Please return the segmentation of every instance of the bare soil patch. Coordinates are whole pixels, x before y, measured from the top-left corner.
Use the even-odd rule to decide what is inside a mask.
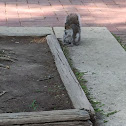
[[[0,67],[0,95],[0,108],[0,113],[20,112],[41,111],[49,110],[53,110],[58,109],[56,110],[68,109],[73,108],[72,104],[69,98],[65,88],[60,78],[59,74],[55,65],[53,57],[47,44],[45,38],[37,37],[0,37],[0,51],[2,51],[3,55],[8,56],[10,56],[8,57],[14,61],[0,60],[0,63],[8,67]],[[3,91],[7,91],[3,94],[2,93]]]

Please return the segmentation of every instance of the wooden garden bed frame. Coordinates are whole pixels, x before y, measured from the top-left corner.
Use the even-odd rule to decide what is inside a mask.
[[[92,126],[92,124],[90,121],[90,119],[94,118],[95,113],[93,108],[87,98],[79,83],[69,65],[60,46],[58,41],[54,35],[49,35],[45,38],[47,38],[47,42],[54,58],[56,65],[57,68],[60,75],[61,79],[62,80],[75,109],[63,110],[44,111],[36,112],[30,112],[10,113],[4,113],[0,114],[0,125],[9,126],[9,125],[26,126],[69,126]]]

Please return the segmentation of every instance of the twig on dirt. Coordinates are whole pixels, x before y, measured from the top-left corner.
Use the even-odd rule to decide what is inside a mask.
[[[41,81],[48,80],[54,78],[54,76],[48,75],[50,76],[45,76],[45,78],[41,78],[43,79],[40,78],[39,80],[36,81]]]
[[[7,57],[0,57],[0,60],[4,61],[8,61],[15,62],[15,61]]]
[[[2,67],[6,68],[6,66],[2,64],[0,64],[0,67]]]
[[[6,92],[7,91],[2,91],[4,92],[0,93],[0,96],[4,95]]]
[[[9,69],[11,67],[7,66],[6,66],[2,64],[0,64],[0,68],[1,67]]]
[[[16,58],[11,57],[11,59],[15,62],[14,60],[18,61],[18,59]]]

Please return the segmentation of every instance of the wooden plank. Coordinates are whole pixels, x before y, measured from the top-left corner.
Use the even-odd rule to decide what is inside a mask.
[[[52,123],[38,124],[32,124],[20,125],[23,126],[93,126],[91,122],[89,121],[74,121],[70,122],[60,122]],[[17,126],[17,125],[16,124],[16,126]]]
[[[73,121],[86,120],[90,119],[90,117],[87,111],[76,109],[71,109],[67,110],[59,110],[49,111],[33,112],[29,112],[13,113],[6,113],[0,114],[0,126],[2,125],[7,126],[7,125],[26,124],[37,124],[41,123],[54,122]]]
[[[87,98],[84,92],[75,76],[68,63],[58,42],[58,41],[54,35],[49,35],[45,38],[47,38],[47,42],[49,46],[54,57],[57,68],[61,78],[64,84],[69,95],[74,107],[78,109],[84,109],[89,111],[93,115],[95,114],[94,110]]]

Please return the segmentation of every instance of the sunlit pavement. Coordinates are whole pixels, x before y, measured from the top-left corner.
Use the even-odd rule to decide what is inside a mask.
[[[44,26],[64,26],[65,18],[69,13],[74,12],[80,14],[81,18],[81,25],[85,27],[106,27],[112,32],[116,34],[120,34],[124,41],[125,40],[126,28],[126,0],[0,0],[0,26],[23,27],[28,27],[37,26],[35,27]]]

